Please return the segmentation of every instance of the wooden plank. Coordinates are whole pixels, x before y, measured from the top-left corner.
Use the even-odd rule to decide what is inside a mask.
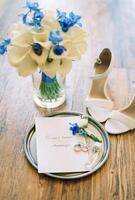
[[[61,0],[57,1],[51,0],[41,1],[41,7],[45,7],[53,9],[58,8],[66,10],[74,10],[82,15],[86,21],[85,26],[89,33],[88,50],[81,60],[73,63],[73,68],[67,79],[67,100],[66,104],[58,109],[52,110],[37,109],[32,100],[32,86],[31,77],[24,78],[18,77],[14,69],[9,66],[6,58],[0,58],[1,63],[0,70],[0,179],[1,183],[0,188],[0,200],[64,200],[68,199],[81,200],[135,200],[135,158],[134,154],[135,150],[135,136],[134,131],[122,135],[114,136],[110,136],[111,144],[111,152],[108,160],[104,166],[97,172],[90,176],[83,179],[72,181],[68,181],[56,180],[39,174],[30,166],[25,157],[23,147],[23,139],[28,130],[34,122],[34,117],[38,115],[44,115],[53,111],[72,110],[81,112],[85,112],[84,101],[91,83],[90,76],[95,58],[104,47],[109,47],[113,53],[113,69],[108,82],[108,90],[111,97],[115,103],[115,109],[120,108],[128,102],[133,93],[132,83],[135,79],[134,73],[135,31],[134,27],[135,11],[135,2],[132,0],[109,0],[96,1],[87,0],[83,1],[79,0],[68,0],[68,2]],[[2,1],[0,3],[0,34],[3,36],[7,29],[13,22],[18,20],[17,14],[22,12],[23,1],[12,0],[12,4],[10,0]]]

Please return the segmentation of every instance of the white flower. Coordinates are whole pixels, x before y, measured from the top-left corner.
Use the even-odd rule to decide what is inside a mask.
[[[73,59],[73,60],[80,59],[82,54],[86,51],[87,47],[87,34],[84,30],[79,27],[75,26],[73,26],[73,27],[69,29],[66,33],[63,33],[64,40],[67,41],[65,45],[66,47],[67,45],[70,50],[70,55],[69,53],[68,58]]]
[[[59,44],[65,48],[65,50],[62,54],[58,55],[54,52],[54,48],[51,48],[51,50],[49,54],[49,58],[51,58],[54,60],[60,60],[59,65],[59,67],[58,72],[65,76],[70,70],[72,66],[72,60],[76,60],[80,59],[82,54],[86,51],[87,45],[87,36],[86,32],[81,29],[82,28],[76,27],[72,27],[69,31],[65,33],[61,33],[63,37],[63,41]]]
[[[80,59],[82,54],[84,53],[87,47],[87,36],[86,32],[76,25],[70,28],[67,32],[63,32],[59,23],[56,18],[55,13],[51,11],[45,11],[45,16],[41,22],[42,28],[37,30],[33,28],[27,28],[23,25],[17,24],[12,27],[9,32],[12,40],[11,45],[8,49],[8,55],[9,61],[17,70],[20,75],[25,76],[32,74],[39,68],[50,77],[54,77],[56,74],[58,72],[64,76],[69,72],[72,66],[72,61],[75,60]],[[56,32],[60,38],[60,42],[56,43],[56,44],[51,41],[49,37],[50,37],[50,32]]]
[[[13,24],[10,28],[9,27],[8,34],[10,37],[12,39],[23,33],[27,31],[27,27],[23,24],[21,23],[15,23],[17,24]]]
[[[56,16],[56,12],[48,10],[45,10],[45,16],[41,23],[42,29],[49,32],[50,34],[50,31],[56,31],[61,29],[61,28],[58,21],[57,22]]]
[[[69,60],[66,61],[66,59],[62,61],[59,59],[53,59],[47,60],[48,55],[50,50],[50,47],[53,45],[48,40],[47,34],[43,32],[44,33],[38,33],[26,32],[21,34],[13,39],[12,40],[12,44],[8,49],[8,57],[10,64],[17,68],[19,75],[23,76],[27,76],[32,74],[39,68],[48,75],[48,76],[53,77],[55,76],[57,71],[58,71],[63,74],[66,74],[68,71],[68,67],[71,67],[71,61]],[[41,55],[36,54],[33,50],[33,44],[37,44],[41,46],[42,47],[42,51]]]
[[[45,64],[48,54],[48,49],[49,49],[51,44],[48,40],[46,33],[33,33],[29,31],[26,32],[21,34],[13,39],[12,40],[12,45],[9,47],[8,52],[8,56],[10,64],[16,67],[19,74],[23,76],[25,76],[29,75],[33,73],[37,70],[37,68],[41,66],[41,67]],[[41,47],[41,51],[42,51],[40,55],[37,54],[39,53],[35,53],[33,49],[34,49],[34,44],[39,44],[39,47]],[[49,71],[47,68],[47,70],[50,76],[51,74],[52,69],[50,67]]]

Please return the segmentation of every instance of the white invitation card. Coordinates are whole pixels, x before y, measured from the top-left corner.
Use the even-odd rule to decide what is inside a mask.
[[[75,145],[81,142],[85,144],[86,144],[85,139],[84,137],[77,135],[74,136],[70,130],[70,126],[69,123],[77,123],[80,119],[79,115],[74,117],[40,117],[36,118],[36,126],[37,148],[38,171],[40,173],[50,173],[71,172],[80,172],[87,171],[85,167],[85,165],[88,161],[88,152],[81,152],[83,151],[78,152],[74,151],[74,145]]]

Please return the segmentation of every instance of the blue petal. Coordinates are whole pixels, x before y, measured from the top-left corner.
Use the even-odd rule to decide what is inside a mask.
[[[43,12],[39,11],[35,11],[37,12],[34,12],[33,17],[33,23],[35,27],[40,27],[41,26],[41,22],[44,16]]]
[[[79,133],[80,129],[77,123],[70,123],[70,130],[71,130],[73,135],[77,135],[75,134]]]
[[[64,46],[60,45],[56,45],[55,47],[54,45],[53,51],[57,56],[58,54],[58,56],[63,54],[64,52],[65,50],[66,52],[66,48]]]
[[[61,43],[59,42],[63,41],[63,37],[60,35],[60,31],[56,31],[56,32],[51,31],[49,37],[49,41],[53,42],[51,43],[55,45]]]
[[[41,26],[41,22],[44,17],[44,13],[39,9],[39,4],[36,2],[30,3],[32,2],[27,1],[26,6],[27,9],[28,7],[28,12],[26,14],[22,14],[20,15],[22,18],[23,24],[30,26],[37,27],[35,28],[40,28]],[[32,20],[29,15],[30,13],[32,16]]]
[[[70,27],[74,26],[76,24],[80,26],[81,26],[81,22],[80,24],[79,21],[81,18],[81,16],[77,15],[76,15],[72,12],[69,13],[69,14],[65,12],[60,12],[62,11],[57,10],[57,14],[58,20],[63,31],[63,32],[67,32],[68,31]]]
[[[39,4],[36,2],[31,2],[27,1],[26,3],[26,7],[29,9],[30,9],[31,12],[32,10],[35,11],[39,10]]]
[[[77,25],[81,27],[82,27],[82,23],[78,22]]]
[[[58,19],[60,17],[61,18],[62,17],[66,17],[66,12],[62,12],[57,9],[56,8]]]
[[[9,38],[5,38],[4,41],[6,46],[10,44],[11,43],[11,39]]]
[[[0,55],[4,55],[7,50],[4,46],[0,45]]]
[[[4,39],[4,40],[0,42],[0,55],[3,55],[7,52],[7,48],[10,43],[11,43],[11,39],[9,38],[8,38]]]

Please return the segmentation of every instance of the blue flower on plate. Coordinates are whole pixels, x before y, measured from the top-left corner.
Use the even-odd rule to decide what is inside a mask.
[[[6,51],[7,53],[7,48],[10,43],[11,43],[11,39],[9,38],[8,38],[4,39],[4,40],[0,42],[0,55],[4,55],[5,53]]]
[[[77,25],[81,27],[83,25],[79,22],[81,18],[81,17],[80,15],[76,15],[72,12],[69,13],[69,14],[65,12],[60,12],[62,11],[57,10],[57,15],[59,23],[63,31],[63,32],[67,32],[69,29],[70,28],[75,25],[77,24]]]
[[[63,41],[63,37],[60,35],[60,31],[56,31],[56,32],[51,31],[49,37],[49,41],[53,42],[51,43],[55,45],[61,43],[59,42]]]
[[[79,134],[80,128],[77,123],[70,123],[70,130],[71,130],[73,135],[76,135],[78,132]]]

